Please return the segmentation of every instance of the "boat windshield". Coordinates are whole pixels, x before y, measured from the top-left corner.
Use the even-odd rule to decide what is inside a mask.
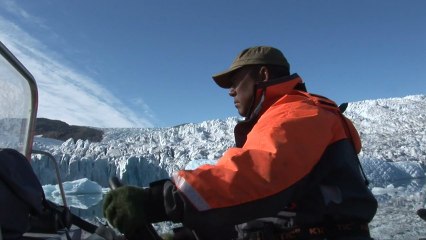
[[[4,45],[0,42],[0,116],[0,148],[13,148],[25,155],[29,160],[31,152],[35,119],[37,107],[37,88],[33,77],[25,68],[11,53]]]

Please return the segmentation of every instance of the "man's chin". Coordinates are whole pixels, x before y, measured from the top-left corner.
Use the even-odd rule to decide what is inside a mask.
[[[238,112],[241,117],[247,117],[247,113],[246,113],[239,111]]]
[[[244,111],[244,109],[241,109],[238,105],[234,106],[236,107],[239,115],[243,117],[246,117],[247,115],[247,111]]]

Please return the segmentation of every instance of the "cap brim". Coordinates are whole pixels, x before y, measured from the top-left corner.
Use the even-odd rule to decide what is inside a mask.
[[[219,86],[226,89],[231,88],[232,84],[232,82],[230,78],[232,74],[233,73],[238,69],[242,67],[243,66],[239,66],[239,67],[231,69],[225,71],[212,76],[213,79],[216,83]]]

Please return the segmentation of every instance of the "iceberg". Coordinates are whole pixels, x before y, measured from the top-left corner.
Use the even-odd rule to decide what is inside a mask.
[[[82,178],[74,181],[63,182],[63,186],[66,198],[67,206],[82,209],[87,209],[97,204],[102,200],[103,196],[104,189],[97,183],[86,178]],[[47,199],[60,205],[64,205],[60,192],[59,185],[54,185],[49,184],[42,186],[43,190]]]

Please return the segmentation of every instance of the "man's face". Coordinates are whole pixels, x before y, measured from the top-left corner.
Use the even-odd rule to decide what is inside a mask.
[[[256,80],[252,76],[250,73],[251,69],[249,68],[243,68],[235,73],[231,78],[232,84],[231,88],[229,90],[229,94],[234,100],[234,104],[238,111],[240,115],[244,117],[248,117],[249,111],[251,106],[253,102],[254,92]]]

